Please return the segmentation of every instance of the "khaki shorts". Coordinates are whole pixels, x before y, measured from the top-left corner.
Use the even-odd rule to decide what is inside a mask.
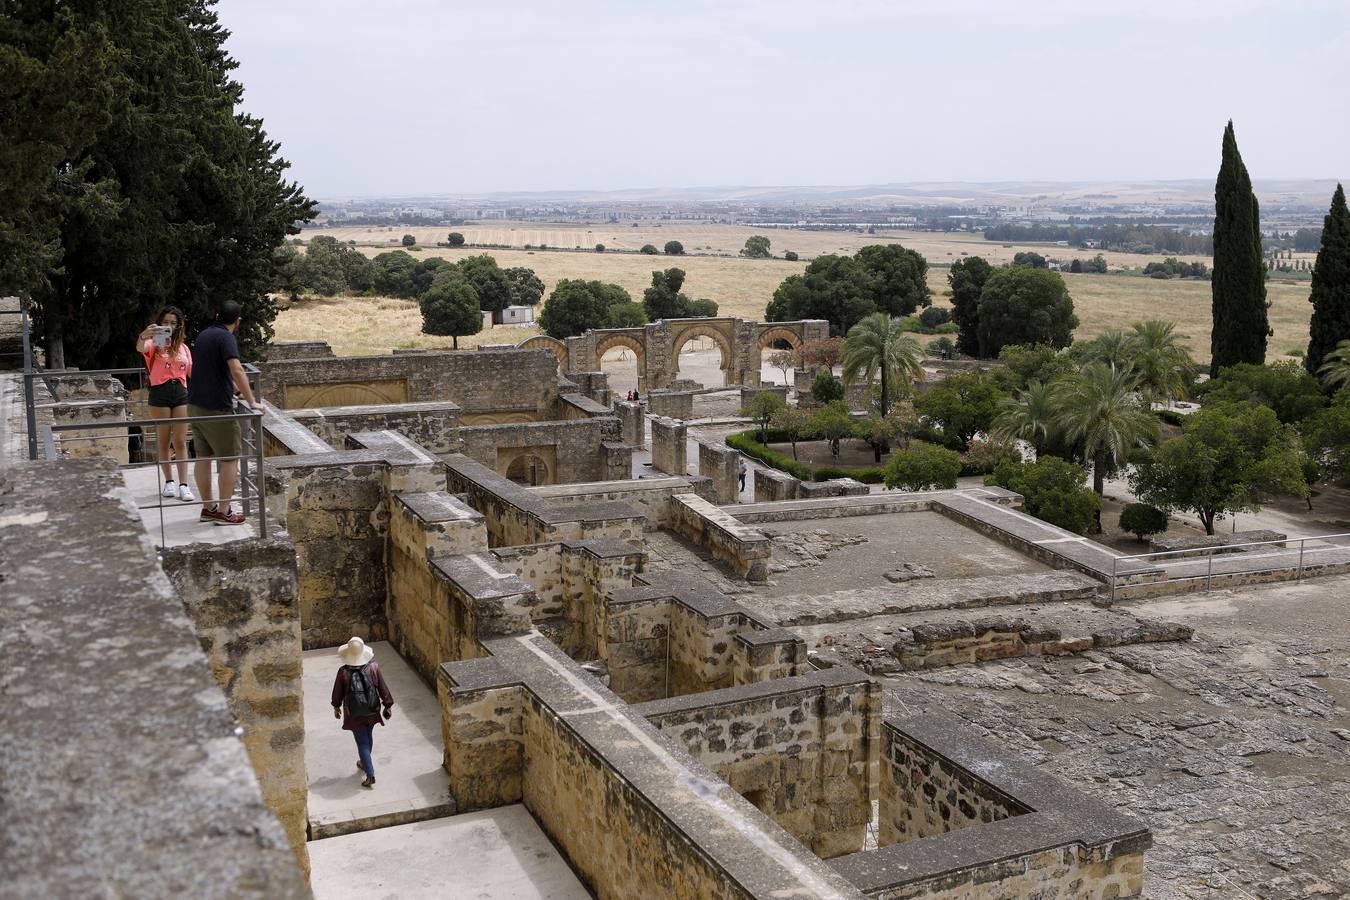
[[[242,445],[240,423],[236,418],[218,422],[204,421],[191,423],[191,431],[194,448],[195,458],[220,457],[239,457],[242,453]],[[208,416],[232,416],[232,410],[212,410],[189,404],[186,411],[189,417]]]

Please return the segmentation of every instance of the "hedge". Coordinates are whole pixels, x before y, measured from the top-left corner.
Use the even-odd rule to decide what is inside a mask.
[[[857,469],[831,466],[813,467],[774,450],[757,441],[758,428],[728,435],[725,440],[728,445],[773,468],[786,472],[802,481],[825,481],[837,478],[851,478],[864,483],[882,483],[884,479],[884,465]],[[769,442],[784,442],[788,440],[785,432],[769,429],[767,434]]]

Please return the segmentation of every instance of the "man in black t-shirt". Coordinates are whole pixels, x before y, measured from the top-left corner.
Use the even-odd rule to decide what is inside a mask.
[[[193,345],[193,371],[188,388],[187,413],[189,417],[224,416],[233,413],[235,388],[253,409],[262,411],[262,404],[254,399],[247,377],[240,362],[237,342],[234,335],[241,318],[241,306],[233,301],[225,301],[220,307],[215,322],[200,333]],[[244,515],[231,511],[229,502],[234,493],[242,447],[239,420],[229,419],[218,422],[193,422],[191,428],[196,462],[194,476],[203,505],[199,520],[219,525],[243,524]],[[223,510],[213,498],[211,479],[211,458],[218,458],[219,499],[224,505]]]

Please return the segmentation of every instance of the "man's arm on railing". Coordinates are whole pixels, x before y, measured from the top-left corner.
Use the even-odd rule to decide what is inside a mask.
[[[262,404],[253,397],[252,390],[246,372],[238,359],[230,359],[228,363],[232,379],[238,391],[251,408],[262,411]]]

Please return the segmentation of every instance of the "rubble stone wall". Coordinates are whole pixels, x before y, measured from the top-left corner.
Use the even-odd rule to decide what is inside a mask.
[[[459,432],[463,453],[505,476],[512,461],[521,454],[513,451],[533,452],[549,464],[549,483],[572,483],[605,480],[608,474],[606,459],[601,447],[605,441],[617,441],[620,436],[620,421],[613,415],[589,418],[496,425],[460,427]],[[540,452],[544,448],[552,449],[552,453]]]
[[[633,710],[682,743],[697,759],[758,808],[824,859],[862,850],[865,831],[872,814],[871,801],[876,789],[882,690],[858,671],[840,669],[640,705]]]
[[[459,434],[459,406],[448,401],[397,404],[298,409],[289,410],[285,413],[333,447],[344,447],[346,435],[353,432],[391,430],[403,435],[433,454],[459,452],[463,444]]]
[[[713,502],[720,505],[737,503],[739,499],[739,467],[741,463],[741,453],[720,442],[700,442],[698,444],[698,463],[700,475],[711,479],[713,490]]]
[[[231,714],[243,727],[243,741],[262,791],[263,800],[280,821],[299,864],[307,873],[307,784],[301,678],[301,633],[295,552],[289,540],[282,538],[242,540],[220,545],[197,544],[163,550],[162,563],[194,627],[216,681],[224,693]]]
[[[734,516],[699,497],[685,494],[672,497],[673,517],[671,529],[696,545],[707,549],[715,559],[726,564],[739,575],[751,581],[767,580],[771,554],[771,542],[762,533],[737,521]]]

